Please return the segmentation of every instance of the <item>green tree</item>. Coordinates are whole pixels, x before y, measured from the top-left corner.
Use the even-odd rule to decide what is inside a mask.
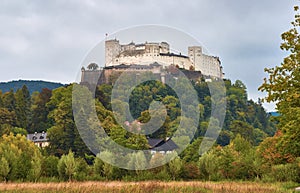
[[[100,67],[95,63],[90,63],[87,67],[87,69],[94,71],[98,69]]]
[[[12,90],[11,90],[8,92],[3,94],[3,98],[2,96],[3,102],[3,106],[9,110],[11,112],[15,110],[16,104],[16,100],[14,95],[14,91]]]
[[[16,116],[14,111],[10,112],[12,111],[10,111],[6,108],[0,108],[0,125],[7,124],[13,126],[11,125],[15,125],[16,121]]]
[[[29,177],[32,181],[37,182],[37,181],[40,177],[42,172],[42,158],[40,154],[35,153],[33,157],[31,159],[31,166],[32,166],[30,171],[29,172]]]
[[[98,85],[95,95],[97,99],[98,97],[98,100],[102,103],[105,108],[111,110],[111,99],[112,85],[102,84],[99,87]]]
[[[101,156],[101,158],[104,162],[103,161],[102,172],[101,172],[107,180],[109,179],[113,179],[114,169],[115,169],[113,165],[109,164],[110,163],[115,163],[116,159],[115,161],[113,154],[111,152],[106,151],[102,152],[101,152],[99,156]],[[101,163],[99,159],[99,164]]]
[[[10,167],[8,161],[4,158],[6,157],[2,157],[0,160],[0,175],[3,179],[5,182],[7,179],[7,177],[10,171]]]
[[[289,52],[289,56],[288,56],[283,60],[282,64],[273,68],[265,69],[265,70],[269,75],[269,77],[264,79],[264,82],[259,89],[259,90],[267,92],[267,97],[264,99],[268,102],[276,102],[276,108],[280,114],[278,127],[282,132],[283,134],[279,141],[278,145],[281,146],[281,151],[294,155],[296,157],[300,157],[300,130],[299,126],[300,122],[299,118],[300,112],[300,88],[299,84],[300,80],[300,36],[298,31],[300,24],[300,19],[299,8],[297,5],[294,9],[296,13],[294,21],[292,23],[292,29],[289,30],[281,35],[283,42],[280,47],[281,49]]]
[[[147,161],[145,156],[143,152],[144,151],[139,151],[136,153],[132,153],[129,158],[130,158],[129,162],[128,163],[128,167],[132,169],[133,170],[135,170],[136,174],[139,175],[141,170],[142,170],[146,167]]]
[[[49,110],[46,105],[49,102],[52,95],[52,91],[46,88],[44,88],[40,93],[34,94],[32,96],[32,103],[31,108],[32,114],[30,126],[28,129],[28,131],[32,133],[35,132],[40,132],[45,131],[51,126],[47,117],[49,113]]]
[[[31,110],[30,112],[31,102],[31,98],[27,87],[25,84],[22,88],[17,90],[15,94],[15,100],[16,102],[15,111],[17,119],[17,126],[27,129],[28,128],[31,116]]]
[[[94,173],[97,175],[103,176],[103,168],[104,162],[98,157],[96,157],[94,161],[94,166],[93,164],[94,169]]]
[[[250,142],[253,142],[254,140],[254,130],[253,126],[249,125],[248,123],[243,121],[236,120],[232,122],[230,126],[230,130],[236,137],[238,134],[240,135],[244,138]]]
[[[26,139],[26,137],[19,134],[18,133],[15,137],[12,133],[9,135],[3,135],[0,141],[0,157],[4,157],[8,163],[9,167],[10,167],[10,171],[7,177],[8,180],[32,180],[31,176],[30,175],[30,171],[35,169],[34,168],[36,167],[35,163],[31,162],[32,158],[34,158],[37,162],[37,158],[41,158],[41,154],[39,148],[32,142]]]
[[[72,91],[73,85],[66,87],[68,88],[63,87],[56,89],[52,92],[52,96],[50,100],[47,104],[47,109],[48,107],[50,111],[47,118],[51,121],[53,125],[47,131],[50,144],[48,148],[50,154],[61,156],[63,154],[67,154],[70,149],[73,151],[76,156],[84,156],[85,154],[90,152],[83,141],[76,127],[74,120],[72,108]]]
[[[75,174],[77,166],[75,161],[74,154],[71,149],[67,155],[63,155],[59,161],[57,166],[58,168],[58,172],[60,176],[62,179],[66,179],[66,178],[70,181],[72,181],[72,179]]]
[[[42,162],[42,176],[51,177],[57,177],[58,175],[58,170],[57,166],[59,161],[59,158],[52,155],[45,157],[44,158]]]
[[[218,180],[218,177],[219,169],[217,161],[218,159],[217,154],[216,156],[215,151],[212,150],[212,151],[206,153],[202,155],[199,159],[198,165],[199,167],[200,173],[202,178],[209,180]]]
[[[176,157],[168,163],[169,171],[171,175],[173,180],[174,180],[178,179],[182,171],[183,167],[183,163],[181,159],[179,158],[181,157],[176,156],[178,157]]]

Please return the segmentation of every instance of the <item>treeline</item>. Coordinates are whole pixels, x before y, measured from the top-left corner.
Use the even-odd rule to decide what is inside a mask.
[[[196,146],[202,141],[199,137],[185,152],[168,163],[162,166],[148,170],[127,170],[116,167],[106,163],[97,157],[85,155],[85,157],[76,157],[71,150],[60,158],[46,153],[25,138],[27,137],[17,134],[15,137],[12,133],[9,135],[3,135],[0,144],[0,176],[2,181],[29,181],[33,182],[66,181],[105,180],[121,180],[128,181],[161,180],[165,181],[174,180],[208,180],[212,181],[227,180],[260,180],[266,182],[275,182],[292,181],[299,182],[299,168],[300,160],[296,159],[291,163],[277,165],[271,162],[265,155],[264,148],[270,148],[269,146],[263,145],[255,147],[239,135],[226,147],[217,146],[213,147],[209,152],[200,157],[195,156],[199,146]],[[138,153],[140,155],[128,157],[128,164],[142,164],[146,161],[144,153]],[[150,158],[150,163],[161,162],[164,157],[158,153]],[[108,156],[113,156],[108,152],[103,152]]]
[[[24,86],[15,92],[11,91],[0,94],[0,133],[2,137],[0,141],[0,176],[5,180],[13,181],[18,180],[33,181],[42,180],[114,180],[118,179],[129,180],[139,180],[158,179],[162,180],[193,179],[213,180],[234,179],[243,179],[247,180],[262,179],[270,181],[277,180],[289,180],[298,181],[298,175],[297,159],[292,156],[287,158],[275,151],[276,137],[279,133],[272,137],[276,133],[276,128],[265,111],[261,104],[248,100],[246,87],[240,80],[233,83],[229,80],[225,80],[227,107],[224,125],[214,147],[204,155],[199,155],[199,146],[208,127],[211,111],[211,98],[208,86],[205,82],[192,83],[198,95],[199,105],[190,109],[199,108],[200,114],[198,126],[189,146],[173,160],[166,165],[146,171],[131,171],[118,168],[103,162],[90,151],[82,140],[76,127],[72,109],[72,93],[73,85],[58,88],[54,90],[44,89],[40,92],[34,92],[31,96],[26,86]],[[97,87],[94,99],[98,118],[101,122],[104,129],[111,139],[123,146],[133,149],[145,149],[150,148],[146,137],[165,139],[171,137],[177,129],[180,119],[184,121],[184,130],[188,132],[191,126],[190,120],[182,116],[180,110],[181,104],[175,92],[169,87],[157,81],[148,81],[138,86],[132,91],[129,102],[130,112],[135,120],[129,124],[134,129],[137,123],[142,124],[147,122],[150,118],[149,106],[153,100],[161,101],[167,108],[167,118],[159,130],[149,135],[140,135],[129,132],[120,126],[113,116],[110,98],[113,86],[104,84]],[[40,149],[20,135],[46,131],[49,139],[50,145],[44,149]],[[153,156],[145,155],[139,155],[144,162],[153,162],[161,161],[162,156],[158,153]],[[182,138],[173,139],[178,143],[183,143],[188,139]],[[212,120],[215,127],[219,125],[218,120]],[[129,157],[126,163],[133,163]],[[186,85],[179,85],[183,90]],[[151,114],[155,116],[160,116],[160,114]],[[119,103],[123,101],[112,101]],[[108,157],[110,152],[106,152]]]
[[[63,84],[59,83],[50,82],[38,80],[14,80],[16,81],[4,82],[0,82],[0,91],[1,89],[3,93],[8,92],[12,89],[14,91],[16,91],[26,85],[26,86],[31,94],[36,91],[41,92],[43,88],[47,88],[51,90],[55,89],[59,87],[64,86]]]

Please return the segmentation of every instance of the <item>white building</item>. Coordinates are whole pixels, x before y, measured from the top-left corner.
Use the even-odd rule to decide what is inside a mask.
[[[27,136],[27,140],[33,141],[35,145],[36,145],[41,148],[43,148],[49,146],[49,141],[47,137],[47,133],[43,131],[42,133],[38,133],[36,132],[32,134],[28,134]]]
[[[170,53],[170,45],[166,42],[156,43],[150,42],[146,42],[142,44],[136,44],[132,42],[128,44],[122,45],[119,42],[119,40],[113,39],[105,41],[105,66],[113,66],[121,64],[129,65],[132,64],[139,64],[143,65],[152,63],[157,62],[165,66],[174,65],[188,70],[192,70],[201,71],[202,75],[218,78],[223,78],[223,74],[222,70],[221,63],[218,57],[210,56],[203,53],[201,46],[194,46],[188,47],[188,56],[183,55],[179,54]]]

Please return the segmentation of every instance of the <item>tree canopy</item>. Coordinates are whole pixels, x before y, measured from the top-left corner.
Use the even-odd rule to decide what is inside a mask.
[[[275,67],[266,69],[265,70],[269,75],[269,77],[264,79],[264,83],[262,85],[259,90],[267,92],[268,96],[264,99],[268,102],[276,102],[276,107],[280,115],[278,118],[279,123],[278,127],[282,132],[278,145],[281,146],[281,151],[287,154],[291,154],[296,157],[300,157],[300,130],[299,126],[300,122],[299,118],[300,114],[300,36],[298,31],[300,24],[300,19],[299,8],[297,5],[294,9],[296,13],[295,18],[293,22],[291,22],[292,28],[281,35],[283,41],[280,47],[283,50],[287,51],[290,54],[284,58],[283,62],[279,65]]]

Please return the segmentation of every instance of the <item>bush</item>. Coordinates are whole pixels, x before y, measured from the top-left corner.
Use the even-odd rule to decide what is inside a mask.
[[[54,156],[48,156],[43,159],[42,166],[42,176],[47,177],[58,177],[58,172],[57,167],[59,159],[60,158],[58,158]]]
[[[67,180],[71,181],[76,171],[76,167],[77,168],[73,152],[72,151],[68,151],[70,152],[66,155],[63,155],[59,161],[57,167],[60,178],[64,180],[69,179]]]
[[[186,163],[183,167],[183,178],[187,180],[192,179],[196,179],[200,177],[200,173],[199,169],[195,163],[193,162],[188,162],[190,163]]]
[[[76,158],[76,171],[74,177],[74,179],[78,181],[82,181],[87,180],[87,176],[88,177],[90,173],[90,169],[86,161],[82,158]]]
[[[264,181],[273,182],[289,182],[287,181],[299,182],[299,173],[300,171],[298,165],[295,163],[287,163],[289,164],[284,164],[276,165],[272,166],[270,173],[263,175],[263,179]]]

